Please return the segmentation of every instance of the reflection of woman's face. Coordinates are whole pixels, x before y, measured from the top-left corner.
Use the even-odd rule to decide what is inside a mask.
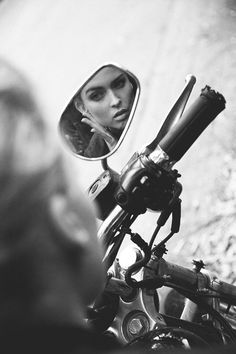
[[[131,109],[134,94],[132,85],[131,84],[126,73],[119,69],[112,66],[108,66],[100,70],[84,87],[81,92],[81,98],[83,102],[85,110],[89,111],[96,120],[103,126],[118,129],[124,129]]]

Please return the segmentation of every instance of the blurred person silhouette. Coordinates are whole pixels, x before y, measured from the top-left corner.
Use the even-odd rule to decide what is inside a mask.
[[[4,60],[0,60],[0,210],[0,348],[1,353],[98,353],[116,347],[112,339],[92,332],[84,320],[86,308],[103,289],[105,276],[101,261],[103,252],[98,240],[94,209],[82,194],[75,181],[72,168],[65,159],[55,136],[41,115],[37,102],[32,93],[32,88],[24,77]]]

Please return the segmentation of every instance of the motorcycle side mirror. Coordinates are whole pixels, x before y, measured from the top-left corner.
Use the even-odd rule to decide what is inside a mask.
[[[59,131],[62,138],[66,145],[74,155],[86,160],[101,160],[106,158],[115,152],[121,144],[127,132],[133,118],[140,94],[140,85],[139,81],[133,73],[117,65],[112,64],[108,64],[102,66],[91,75],[77,91],[68,104],[62,114],[59,123]]]

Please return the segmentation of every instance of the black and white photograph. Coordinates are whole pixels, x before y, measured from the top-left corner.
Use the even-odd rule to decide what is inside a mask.
[[[227,354],[236,352],[236,0],[0,0],[0,354],[7,354],[125,354],[159,353]]]

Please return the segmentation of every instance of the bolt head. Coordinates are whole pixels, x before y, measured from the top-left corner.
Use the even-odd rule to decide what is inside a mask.
[[[138,318],[134,318],[130,321],[129,326],[129,331],[132,335],[136,335],[141,333],[143,329],[144,325],[144,323]]]

